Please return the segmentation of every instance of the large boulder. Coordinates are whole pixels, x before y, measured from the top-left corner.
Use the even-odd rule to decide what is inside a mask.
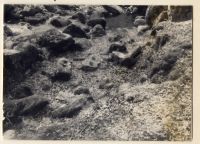
[[[71,24],[67,26],[63,31],[63,33],[69,34],[73,37],[82,38],[88,38],[88,36],[82,27],[76,24]]]
[[[45,32],[40,36],[38,40],[38,44],[43,47],[46,47],[51,54],[59,54],[59,53],[71,50],[73,50],[74,41],[72,37],[70,35],[66,34],[64,34],[55,29],[51,29]]]
[[[56,17],[52,19],[51,19],[50,23],[55,27],[60,28],[60,27],[64,27],[72,23],[70,20],[60,17]]]

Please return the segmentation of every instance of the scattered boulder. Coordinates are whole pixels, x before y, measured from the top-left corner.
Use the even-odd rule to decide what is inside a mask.
[[[45,21],[49,18],[47,17],[49,16],[39,13],[33,16],[24,17],[24,21],[30,23],[32,25],[36,25],[41,24],[45,22],[47,22]]]
[[[52,112],[52,117],[56,118],[60,118],[65,117],[71,118],[77,115],[84,107],[88,105],[92,102],[94,101],[92,97],[88,97],[82,96],[78,98],[76,99],[78,100],[76,100],[71,103],[66,105],[66,104],[63,105],[56,109]]]
[[[55,29],[51,29],[43,33],[41,37],[39,37],[38,42],[39,45],[43,47],[46,47],[48,51],[52,54],[58,54],[62,52],[73,50],[73,46],[75,41],[73,40],[71,36],[66,34],[62,34],[62,33]]]
[[[43,11],[41,8],[41,7],[33,5],[26,5],[24,6],[22,11],[20,11],[20,13],[23,17],[32,16],[33,16],[39,13],[42,13]]]
[[[127,49],[124,43],[116,42],[114,43],[112,43],[109,48],[108,52],[110,53],[114,51],[125,52],[127,52]]]
[[[135,19],[134,24],[137,28],[139,26],[142,25],[146,25],[146,21],[143,19]]]
[[[88,38],[88,36],[84,30],[78,25],[74,24],[72,24],[68,25],[64,30],[63,33],[65,33],[69,34],[73,37],[82,38]]]
[[[75,19],[76,19],[80,21],[81,23],[85,24],[86,22],[86,18],[85,14],[81,13],[82,12],[78,12],[75,14],[70,18]]]
[[[100,62],[93,56],[92,56],[88,58],[83,61],[82,64],[81,69],[84,71],[92,71],[96,70],[99,66]]]
[[[133,51],[125,54],[121,52],[113,51],[110,56],[110,59],[108,59],[116,64],[119,64],[124,66],[129,67],[133,66],[137,61],[138,57],[142,51],[142,46],[141,48],[140,46],[136,48],[132,50]]]
[[[90,94],[90,92],[88,88],[86,87],[81,86],[77,87],[74,91],[75,96],[76,95],[85,94]]]
[[[103,5],[104,9],[106,9],[111,15],[112,16],[116,16],[125,12],[123,10],[120,6],[114,5]]]
[[[47,98],[42,97],[35,95],[31,96],[28,97],[24,98],[23,98],[16,100],[8,100],[4,102],[4,116],[7,117],[15,117],[27,115],[33,115],[37,113],[41,110],[46,106],[48,105],[49,101]]]
[[[54,17],[56,18],[53,18],[50,22],[53,26],[58,28],[66,26],[72,23],[70,20],[59,17]]]
[[[105,30],[106,24],[106,20],[103,18],[94,18],[89,20],[88,19],[87,25],[93,27],[97,25],[97,24],[101,25]]]
[[[92,28],[91,33],[93,37],[100,37],[105,35],[106,33],[102,26],[98,24],[96,25]]]
[[[60,58],[57,60],[57,64],[53,71],[50,73],[51,80],[54,82],[55,81],[68,81],[71,77],[72,71],[71,66],[71,62],[67,59],[63,57],[64,58]]]

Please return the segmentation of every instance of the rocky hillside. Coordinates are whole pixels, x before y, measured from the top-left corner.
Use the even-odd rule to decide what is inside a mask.
[[[3,125],[4,137],[14,139],[71,140],[192,140],[192,135],[192,15],[192,7],[188,6],[92,6],[48,5],[4,5],[4,118]]]

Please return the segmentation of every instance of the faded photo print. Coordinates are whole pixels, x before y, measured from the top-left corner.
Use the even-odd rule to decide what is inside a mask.
[[[101,140],[124,141],[192,141],[192,87],[193,77],[192,73],[193,63],[193,6],[163,5],[47,5],[4,4],[3,33],[3,77],[3,133],[4,139],[29,140]]]

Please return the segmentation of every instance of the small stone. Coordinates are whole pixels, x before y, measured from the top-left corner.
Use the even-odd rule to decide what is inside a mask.
[[[90,92],[88,88],[86,87],[81,86],[77,87],[74,91],[75,96],[76,95],[85,94],[89,94]]]
[[[108,52],[110,53],[114,51],[125,52],[127,52],[127,48],[126,48],[125,44],[118,42],[113,43],[111,44]]]

